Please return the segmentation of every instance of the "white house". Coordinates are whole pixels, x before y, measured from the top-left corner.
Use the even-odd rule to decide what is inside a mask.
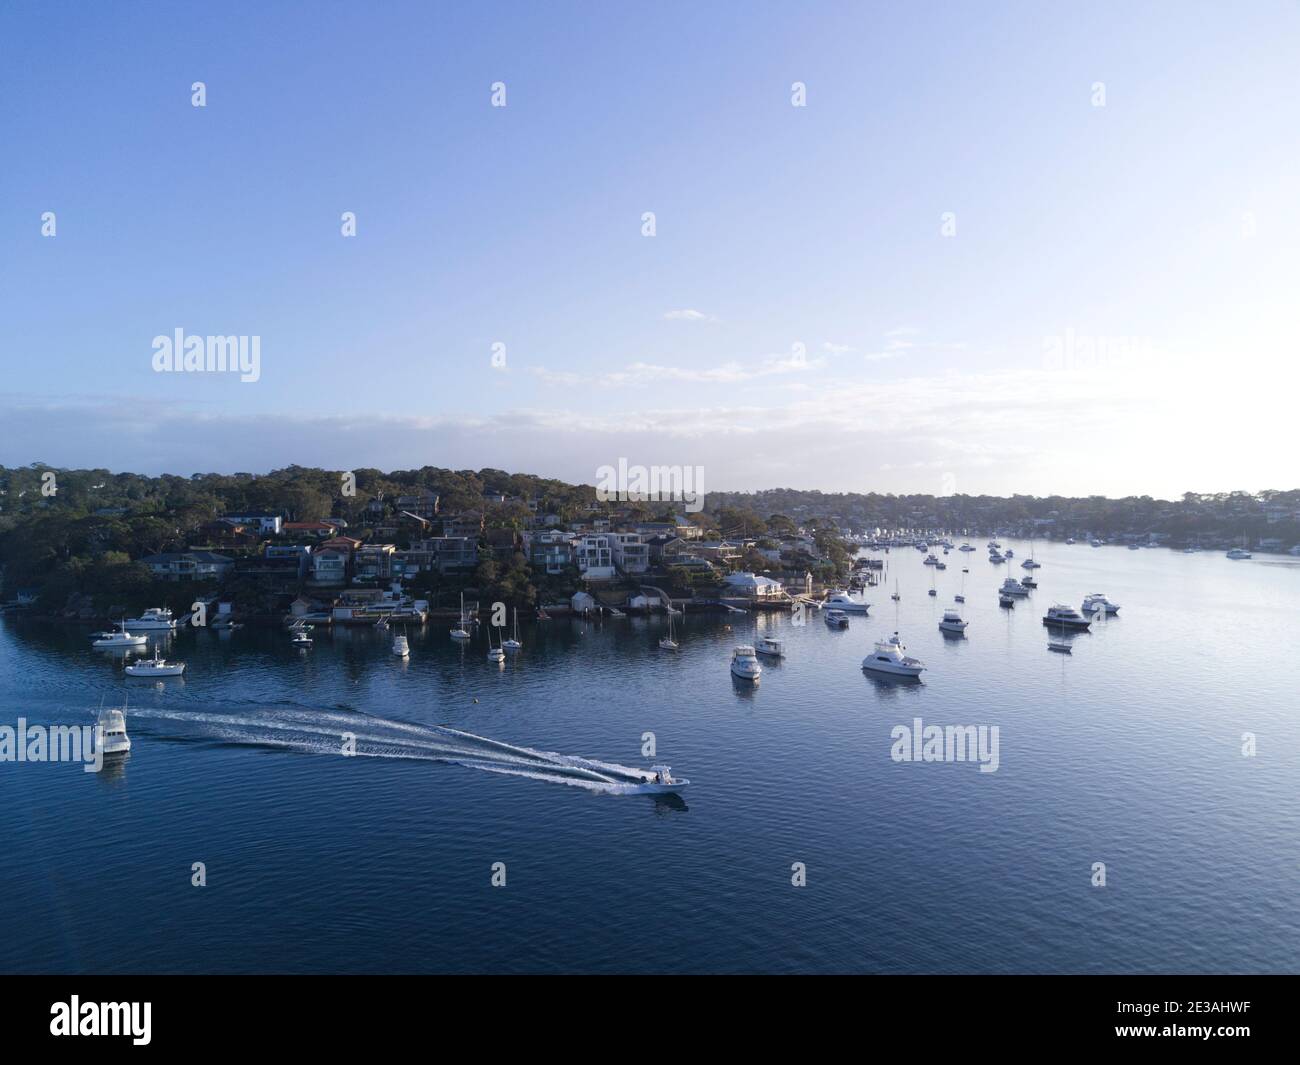
[[[282,515],[265,512],[248,512],[237,514],[229,514],[224,516],[225,520],[247,525],[257,525],[262,533],[277,535],[282,531]]]
[[[724,580],[725,587],[731,593],[755,599],[781,598],[784,594],[784,590],[780,582],[767,577],[757,575],[751,572],[736,572],[728,575]]]
[[[581,575],[588,580],[609,580],[617,576],[613,561],[613,550],[610,543],[611,537],[607,534],[588,534],[578,539],[574,545],[573,557]]]
[[[607,535],[610,544],[612,561],[618,570],[625,574],[636,574],[645,573],[649,568],[649,546],[639,533],[618,532]]]

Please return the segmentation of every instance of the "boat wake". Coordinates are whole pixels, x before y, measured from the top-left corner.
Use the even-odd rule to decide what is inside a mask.
[[[373,716],[362,711],[345,712],[281,706],[253,712],[214,712],[132,707],[129,712],[129,721],[166,722],[179,732],[161,738],[180,740],[205,739],[233,745],[248,745],[303,753],[342,756],[346,739],[351,736],[351,757],[428,761],[572,786],[604,794],[652,794],[651,773],[637,768],[503,742],[446,726],[416,724]]]

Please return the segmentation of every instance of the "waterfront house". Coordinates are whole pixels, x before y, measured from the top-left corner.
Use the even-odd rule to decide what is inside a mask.
[[[477,539],[473,537],[432,537],[413,543],[409,549],[402,553],[404,573],[409,576],[417,570],[434,571],[441,573],[472,570],[478,565]]]
[[[386,581],[392,578],[392,563],[397,550],[394,544],[368,544],[356,548],[353,557],[353,581]]]
[[[219,580],[225,577],[235,565],[234,559],[207,550],[195,550],[182,552],[167,552],[144,557],[138,561],[148,567],[155,578],[174,581],[196,581]]]
[[[542,531],[527,533],[524,538],[524,549],[532,566],[542,570],[549,575],[557,575],[563,573],[572,562],[570,535],[567,531],[555,528]]]
[[[593,533],[580,537],[574,545],[573,557],[582,577],[588,580],[610,580],[616,576],[613,560],[613,553],[609,535]]]
[[[419,489],[408,493],[400,495],[396,498],[396,508],[399,512],[404,511],[414,517],[428,521],[432,521],[438,514],[440,503],[440,494],[427,489]]]
[[[240,524],[257,526],[262,534],[278,535],[281,531],[282,525],[282,515],[277,513],[263,512],[242,512],[225,515],[224,519]]]
[[[785,590],[780,582],[748,571],[728,574],[724,579],[725,590],[730,594],[761,601],[778,600],[785,597]]]
[[[327,547],[323,545],[312,553],[310,583],[319,586],[340,586],[346,584],[352,553],[351,549],[346,546]]]
[[[644,574],[649,568],[649,547],[639,533],[617,532],[608,534],[607,539],[610,545],[613,564],[622,574]]]

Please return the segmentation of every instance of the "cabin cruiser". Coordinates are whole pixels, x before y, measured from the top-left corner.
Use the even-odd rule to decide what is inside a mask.
[[[1002,607],[1014,607],[1015,603],[1015,598],[1005,594],[999,594],[999,605]]]
[[[784,645],[782,640],[772,637],[760,637],[757,641],[755,647],[757,653],[774,657],[782,657],[784,654]]]
[[[149,641],[147,636],[133,634],[127,631],[124,620],[120,625],[120,631],[99,633],[94,640],[92,646],[98,648],[126,648],[143,646]]]
[[[1020,582],[1024,588],[1033,589],[1038,586],[1038,582],[1031,574],[1027,574]]]
[[[1062,630],[1071,628],[1076,629],[1089,629],[1091,622],[1073,608],[1063,604],[1057,604],[1050,607],[1043,619],[1043,624],[1060,627]]]
[[[922,661],[906,655],[905,648],[896,631],[891,638],[876,642],[874,650],[863,660],[862,669],[900,676],[917,677],[926,667]]]
[[[833,628],[847,628],[850,620],[844,611],[836,609],[832,609],[825,612],[824,616],[824,620],[827,625]]]
[[[1032,556],[1022,561],[1021,567],[1025,569],[1031,569],[1041,568],[1041,564],[1037,563]]]
[[[660,765],[652,767],[652,776],[644,784],[645,789],[652,794],[669,794],[678,792],[690,783],[688,779],[673,778],[669,766]]]
[[[101,709],[98,715],[96,728],[100,752],[105,756],[126,754],[131,748],[131,741],[127,735],[123,710],[119,709]]]
[[[941,631],[952,633],[963,633],[969,623],[962,619],[958,610],[954,609],[946,609],[938,626]]]
[[[162,658],[160,648],[155,648],[154,658],[126,665],[124,671],[128,676],[137,677],[151,678],[183,675],[185,664],[181,662],[169,662]]]
[[[976,550],[973,546],[968,543],[963,543],[958,549],[959,551],[964,552],[972,552]]]
[[[1000,594],[1019,598],[1028,596],[1029,590],[1019,581],[1014,578],[1009,576],[1002,584],[999,590]]]
[[[1120,608],[1119,604],[1109,601],[1103,593],[1092,593],[1085,598],[1081,607],[1081,613],[1086,617],[1090,617],[1096,614],[1099,609],[1108,615],[1117,614]]]
[[[1245,560],[1253,558],[1251,553],[1242,548],[1233,548],[1226,553],[1226,558],[1234,560]]]
[[[1104,541],[1100,539],[1095,538],[1090,541],[1090,546],[1096,548],[1104,545]]]
[[[989,562],[996,564],[1002,564],[1005,560],[1004,556],[996,550],[991,550],[988,557]]]
[[[734,650],[730,668],[733,675],[741,679],[757,682],[761,676],[762,668],[757,659],[755,647],[747,645],[738,645]]]
[[[933,553],[929,553],[922,564],[932,566],[936,565],[940,562]]]
[[[174,618],[171,610],[165,607],[146,609],[140,617],[125,619],[125,624],[138,631],[149,631],[174,630],[179,622]]]
[[[404,659],[409,657],[409,647],[408,638],[404,635],[398,635],[393,638],[392,651],[393,655]]]
[[[863,601],[854,599],[849,592],[841,590],[833,593],[826,599],[824,605],[831,608],[836,608],[845,612],[867,614],[871,604]]]

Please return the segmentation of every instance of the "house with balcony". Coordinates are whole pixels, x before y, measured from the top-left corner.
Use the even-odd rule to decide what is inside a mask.
[[[352,577],[354,581],[388,581],[392,579],[392,566],[397,549],[394,544],[367,544],[356,549],[353,555]]]
[[[440,504],[440,497],[438,493],[427,489],[420,489],[396,496],[395,507],[397,511],[405,511],[418,518],[430,521],[437,517]]]
[[[785,590],[779,581],[749,571],[728,574],[723,581],[726,593],[758,601],[776,601],[786,597]]]
[[[277,535],[281,532],[283,518],[281,514],[266,512],[242,512],[235,514],[227,514],[223,518],[238,524],[256,526],[262,534]]]
[[[616,532],[608,534],[607,538],[610,544],[613,563],[617,570],[624,574],[642,574],[650,569],[650,548],[639,533],[629,532]]]
[[[524,534],[524,550],[532,566],[550,575],[562,574],[572,564],[571,537],[567,531],[561,529],[554,528]]]
[[[446,516],[443,520],[443,537],[468,537],[476,539],[482,534],[484,526],[484,514],[475,512],[469,512]]]
[[[419,571],[426,571],[443,573],[473,570],[478,564],[477,537],[432,537],[413,543],[410,548],[401,553],[403,572],[408,577]]]
[[[574,542],[573,557],[581,576],[588,580],[610,580],[615,578],[616,572],[613,561],[613,551],[608,534],[591,533],[580,537]]]
[[[204,550],[169,552],[143,557],[139,561],[148,567],[155,578],[173,581],[206,581],[223,579],[233,568],[236,562],[231,557]]]

